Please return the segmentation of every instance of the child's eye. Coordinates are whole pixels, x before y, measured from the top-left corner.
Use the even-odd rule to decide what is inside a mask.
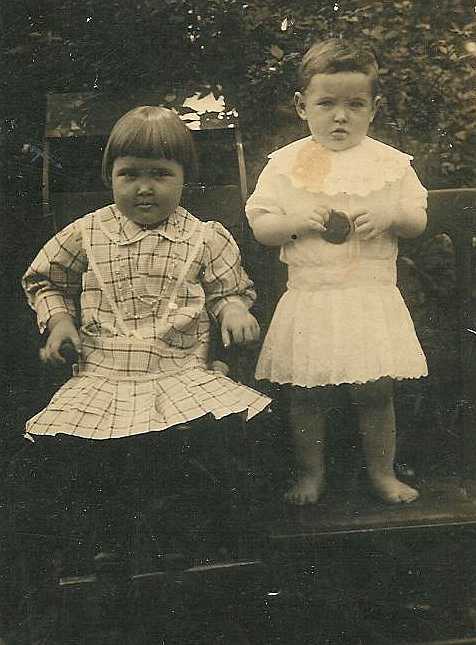
[[[323,107],[331,107],[332,105],[332,101],[328,99],[325,99],[318,101],[317,105]]]
[[[360,100],[350,101],[350,107],[354,109],[358,109],[362,108],[366,106],[366,102]]]

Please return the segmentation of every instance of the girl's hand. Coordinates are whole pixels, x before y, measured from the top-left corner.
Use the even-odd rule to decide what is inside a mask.
[[[316,207],[312,212],[303,214],[299,216],[298,227],[298,232],[307,232],[311,231],[324,232],[329,218],[330,211],[323,207]]]
[[[254,317],[244,306],[230,302],[222,311],[220,316],[222,341],[225,349],[232,343],[240,344],[253,342],[259,339],[260,329],[258,323]]]
[[[392,223],[389,217],[382,213],[378,213],[367,211],[358,211],[350,215],[350,216],[354,223],[355,232],[362,240],[367,241],[375,238],[389,229]]]
[[[79,355],[81,352],[81,342],[78,332],[71,316],[64,314],[58,314],[50,319],[48,326],[49,330],[49,335],[45,346],[40,352],[41,361],[55,365],[65,364],[67,362],[60,352],[62,344],[66,341],[70,342]]]

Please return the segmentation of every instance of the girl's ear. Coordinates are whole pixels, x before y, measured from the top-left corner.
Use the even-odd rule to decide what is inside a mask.
[[[382,97],[380,95],[376,95],[373,101],[373,111],[371,120],[373,121],[380,107],[382,101]]]
[[[294,103],[297,113],[302,120],[307,120],[306,111],[305,100],[304,96],[300,91],[296,91],[294,95]]]

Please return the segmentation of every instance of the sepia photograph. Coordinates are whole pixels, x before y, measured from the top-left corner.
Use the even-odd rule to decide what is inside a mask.
[[[466,0],[5,0],[0,5],[1,98],[0,103],[1,316],[0,499],[0,645],[476,645],[476,4]]]

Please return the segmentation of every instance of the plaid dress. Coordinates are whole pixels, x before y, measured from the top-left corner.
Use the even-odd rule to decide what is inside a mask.
[[[270,403],[267,397],[208,368],[210,317],[216,318],[224,306],[235,300],[250,307],[255,298],[253,286],[241,265],[238,247],[227,230],[217,222],[202,222],[180,207],[167,221],[152,229],[144,229],[122,215],[114,204],[89,214],[67,226],[44,246],[23,277],[23,286],[30,304],[36,310],[40,331],[44,331],[51,316],[63,312],[76,317],[79,308],[82,352],[75,374],[54,396],[47,407],[27,422],[27,432],[36,435],[54,435],[61,433],[93,439],[110,439],[161,430],[196,419],[210,413],[216,418],[244,411],[250,419]]]

